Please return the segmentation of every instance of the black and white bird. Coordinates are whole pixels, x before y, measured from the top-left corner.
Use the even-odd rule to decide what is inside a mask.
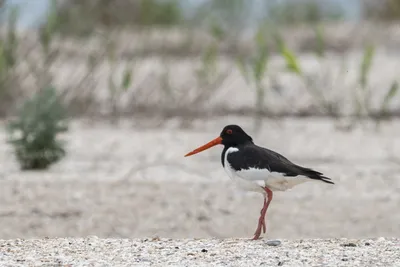
[[[257,228],[254,234],[253,240],[258,240],[262,232],[266,232],[265,218],[268,207],[273,197],[273,191],[285,191],[295,186],[308,181],[316,181],[334,184],[331,179],[325,176],[321,173],[312,169],[303,167],[293,163],[285,157],[274,151],[255,145],[252,138],[240,127],[236,125],[229,125],[224,127],[219,137],[185,155],[185,157],[193,155],[212,147],[220,144],[225,145],[221,155],[221,163],[229,177],[240,187],[244,190],[258,192],[264,194],[264,204],[259,219]]]

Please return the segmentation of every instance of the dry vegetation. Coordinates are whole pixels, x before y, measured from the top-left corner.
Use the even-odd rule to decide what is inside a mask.
[[[275,115],[264,103],[277,87],[281,93],[292,89],[281,83],[280,77],[289,75],[296,79],[296,86],[300,86],[313,99],[306,108],[279,111],[281,115],[317,114],[328,116],[348,115],[381,117],[398,113],[389,104],[397,92],[397,77],[393,77],[386,88],[380,88],[380,106],[371,107],[368,82],[377,49],[388,44],[376,43],[377,36],[372,36],[371,31],[381,35],[380,28],[369,25],[365,35],[361,32],[353,39],[354,32],[359,31],[360,27],[344,23],[325,23],[326,18],[333,20],[340,17],[337,9],[328,14],[312,2],[299,6],[299,12],[292,13],[291,3],[286,6],[269,6],[272,11],[281,13],[280,19],[261,24],[251,36],[243,32],[231,31],[224,21],[242,21],[246,11],[244,2],[236,0],[231,2],[221,1],[202,6],[191,20],[185,17],[177,1],[165,1],[161,4],[156,1],[114,1],[102,0],[84,1],[56,1],[47,19],[38,32],[16,34],[14,25],[19,16],[12,10],[2,15],[7,18],[2,39],[1,78],[0,90],[2,103],[0,112],[3,116],[13,114],[16,104],[20,103],[26,95],[48,86],[55,86],[62,94],[72,115],[107,115],[116,120],[119,116],[144,113],[172,116],[204,114],[205,109],[219,113],[232,111],[233,107],[215,103],[214,96],[223,94],[227,84],[241,83],[244,91],[254,99],[254,106],[238,109],[236,113]],[[343,115],[343,104],[329,97],[331,89],[322,87],[329,84],[333,71],[327,69],[324,74],[307,71],[304,52],[312,54],[313,60],[323,65],[332,58],[343,58],[343,73],[348,72],[349,64],[346,59],[354,48],[363,51],[356,68],[359,73],[345,94],[356,95],[345,100],[355,103],[352,110]],[[288,25],[302,21],[305,26],[295,27],[276,27],[283,17]],[[273,62],[275,58],[280,58],[285,66],[277,68]],[[217,13],[226,20],[214,20]],[[199,21],[201,27],[187,26]],[[187,69],[185,73],[177,74],[181,68]],[[340,81],[346,79],[344,75],[335,78]],[[392,35],[393,31],[388,29],[385,35]],[[142,71],[150,67],[153,71]]]

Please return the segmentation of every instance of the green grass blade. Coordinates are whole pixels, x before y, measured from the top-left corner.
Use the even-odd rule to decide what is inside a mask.
[[[238,57],[236,60],[236,64],[241,74],[244,78],[247,83],[249,83],[249,76],[246,63],[244,59],[242,57]]]
[[[364,53],[360,68],[360,83],[362,88],[365,89],[367,85],[367,80],[372,63],[375,52],[375,48],[373,45],[369,45],[365,47],[364,52]]]
[[[315,51],[318,56],[322,58],[325,54],[325,41],[323,31],[322,25],[321,27],[320,25],[315,28],[316,40],[316,51]]]
[[[276,43],[279,50],[283,50],[282,49],[285,45],[284,41],[279,32],[274,32],[273,35]]]
[[[131,84],[132,80],[132,70],[131,68],[127,68],[124,73],[123,76],[121,87],[122,87],[123,91],[127,91],[129,88]]]
[[[215,22],[213,23],[212,23],[209,29],[210,33],[216,40],[221,41],[225,38],[226,34],[226,33],[221,25],[216,22]]]
[[[262,79],[266,71],[268,59],[268,53],[266,49],[261,49],[263,50],[260,50],[258,55],[255,61],[253,66],[254,76],[257,83],[261,82]]]
[[[300,76],[302,76],[302,71],[300,65],[296,56],[286,45],[284,41],[279,34],[275,34],[275,40],[277,44],[279,50],[286,63],[286,67],[288,71],[292,72]]]
[[[218,52],[218,48],[217,48],[216,44],[213,44],[209,46],[203,54],[202,57],[203,71],[206,76],[207,76],[212,73],[215,73],[216,69],[216,65]]]
[[[395,96],[398,92],[399,86],[397,81],[394,81],[389,89],[386,94],[382,103],[381,107],[381,111],[386,111],[390,102]]]
[[[4,51],[4,46],[2,41],[0,39],[0,79],[4,79],[2,78],[6,76],[7,67],[7,58],[6,51]],[[0,88],[0,90],[3,90],[3,88]]]
[[[264,27],[260,27],[257,32],[255,36],[255,43],[256,43],[258,48],[266,48],[266,44],[265,31]]]
[[[283,49],[281,51],[282,55],[284,58],[286,62],[287,69],[292,72],[295,73],[300,76],[302,75],[302,71],[299,63],[297,58],[294,53],[287,48],[288,47],[283,47]]]

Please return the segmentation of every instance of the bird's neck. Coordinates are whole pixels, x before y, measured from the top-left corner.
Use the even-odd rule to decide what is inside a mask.
[[[223,150],[221,154],[221,162],[223,167],[225,167],[225,165],[224,161],[226,152],[230,147],[230,146],[225,145]]]
[[[224,148],[221,154],[221,162],[223,167],[226,167],[224,166],[225,162],[224,162],[225,160],[225,156],[227,152],[228,149],[231,148],[235,148],[239,149],[244,146],[253,144],[253,142],[251,141],[247,141],[247,142],[240,144],[234,144],[224,145]]]

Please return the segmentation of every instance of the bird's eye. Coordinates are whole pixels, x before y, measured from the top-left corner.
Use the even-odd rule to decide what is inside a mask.
[[[229,129],[225,132],[228,134],[232,134],[232,130],[230,129]]]

